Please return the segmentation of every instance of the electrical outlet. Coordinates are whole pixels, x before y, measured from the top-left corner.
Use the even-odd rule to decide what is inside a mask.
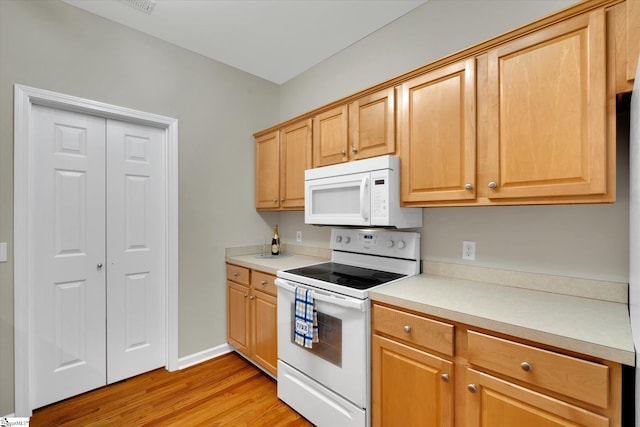
[[[463,248],[462,259],[469,260],[475,260],[476,248],[476,242],[472,241],[463,241]]]
[[[296,231],[296,242],[300,243],[301,241],[302,243],[302,232],[300,231]]]

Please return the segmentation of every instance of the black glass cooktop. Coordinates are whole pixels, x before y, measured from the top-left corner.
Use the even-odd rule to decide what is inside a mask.
[[[395,280],[406,276],[406,275],[353,266],[331,262],[325,263],[287,270],[288,273],[294,274],[323,281],[345,286],[356,289],[363,290]]]

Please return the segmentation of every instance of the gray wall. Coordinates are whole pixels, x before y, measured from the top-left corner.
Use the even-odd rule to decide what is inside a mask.
[[[253,133],[278,121],[279,87],[272,83],[103,19],[56,0],[0,0],[0,242],[8,242],[9,262],[0,264],[0,416],[13,413],[13,261],[11,249],[13,244],[13,84],[17,83],[177,118],[179,122],[179,249],[180,253],[179,316],[179,356],[186,356],[225,343],[226,333],[224,247],[255,241],[255,235],[268,235],[272,226],[269,216],[259,216],[254,209],[254,146]]]
[[[462,264],[462,240],[476,240],[476,265],[624,282],[628,282],[628,131],[622,128],[618,136],[618,157],[617,202],[611,205],[580,205],[461,208],[423,208],[424,226],[422,230],[422,258]],[[573,0],[523,0],[515,1],[493,0],[431,0],[417,9],[283,85],[281,91],[281,120],[287,119],[396,76],[432,61],[503,33],[572,4]],[[302,213],[282,213],[280,230],[283,239],[295,238],[295,228],[303,231],[303,239],[308,235],[313,242],[327,242],[329,230],[305,226]]]

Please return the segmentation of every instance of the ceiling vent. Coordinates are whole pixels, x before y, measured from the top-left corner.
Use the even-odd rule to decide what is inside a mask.
[[[156,2],[155,0],[120,0],[121,2],[131,6],[136,9],[144,12],[148,14],[151,14],[155,6]]]

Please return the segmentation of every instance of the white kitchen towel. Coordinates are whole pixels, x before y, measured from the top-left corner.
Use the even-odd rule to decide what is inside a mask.
[[[295,292],[295,307],[294,330],[294,340],[297,344],[306,348],[312,348],[314,342],[319,342],[318,332],[317,313],[315,306],[314,291],[306,288],[296,287]]]

